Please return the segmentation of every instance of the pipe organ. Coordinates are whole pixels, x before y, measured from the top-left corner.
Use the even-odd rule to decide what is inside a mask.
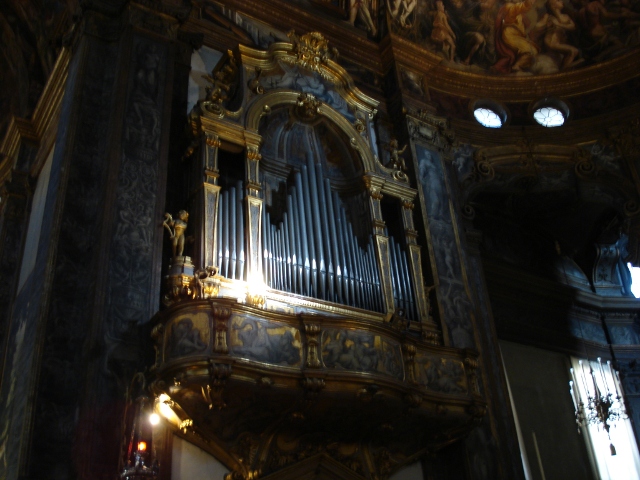
[[[444,345],[441,331],[430,315],[423,275],[423,258],[412,214],[417,193],[400,167],[387,168],[378,160],[373,119],[377,102],[358,91],[344,70],[324,55],[309,56],[309,49],[325,49],[326,43],[320,34],[308,34],[291,44],[276,43],[267,53],[239,46],[241,63],[230,52],[210,77],[216,82],[190,115],[193,141],[186,155],[190,168],[189,227],[194,235],[193,258],[175,255],[165,278],[165,308],[154,321],[156,394],[169,400],[180,429],[200,439],[233,469],[235,478],[256,478],[254,472],[273,473],[289,463],[268,463],[279,455],[278,446],[296,442],[296,451],[305,452],[305,436],[311,432],[313,448],[326,446],[329,437],[318,440],[313,432],[325,432],[351,453],[341,460],[357,466],[357,478],[386,478],[373,445],[385,445],[394,437],[392,448],[407,453],[397,464],[446,445],[469,430],[486,411],[476,378],[477,353]],[[253,438],[261,455],[238,454],[236,447]],[[223,426],[241,423],[251,431],[221,433]],[[306,79],[301,85],[275,88],[289,78]],[[287,77],[280,62],[293,63],[297,75]],[[363,440],[351,450],[354,430]],[[226,94],[236,90],[244,97],[229,99]],[[321,99],[303,90],[311,85]]]

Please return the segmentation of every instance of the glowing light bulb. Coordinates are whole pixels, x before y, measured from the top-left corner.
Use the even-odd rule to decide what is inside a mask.
[[[143,441],[139,441],[141,442],[138,442],[138,450],[139,452],[143,452],[146,451],[147,447],[147,443]]]
[[[149,417],[149,422],[153,425],[158,425],[160,421],[160,418],[158,414],[156,413],[152,413]]]

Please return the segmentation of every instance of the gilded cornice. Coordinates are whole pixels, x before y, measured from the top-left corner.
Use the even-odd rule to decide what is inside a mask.
[[[356,87],[350,75],[337,63],[329,58],[324,58],[316,64],[311,61],[307,62],[300,51],[302,47],[302,42],[297,40],[295,34],[290,33],[293,37],[293,43],[279,42],[272,44],[266,51],[254,49],[240,45],[239,50],[241,54],[242,64],[246,66],[258,67],[265,71],[275,69],[279,60],[294,65],[298,65],[305,69],[315,71],[332,83],[352,107],[360,109],[370,115],[374,115],[379,104],[378,101],[366,95]],[[300,41],[314,33],[300,36]]]

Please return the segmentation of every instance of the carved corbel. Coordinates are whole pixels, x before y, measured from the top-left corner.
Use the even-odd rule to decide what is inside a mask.
[[[219,353],[228,353],[228,321],[231,315],[231,309],[224,307],[220,307],[213,305],[212,309],[214,337],[214,352]]]
[[[405,366],[406,379],[409,384],[417,384],[415,373],[415,357],[417,349],[415,345],[409,344],[403,344],[402,348]]]
[[[218,276],[218,267],[209,266],[204,269],[199,269],[194,272],[194,290],[195,298],[200,299],[207,299],[217,297],[219,293],[220,283]]]
[[[223,397],[223,393],[226,382],[232,372],[232,368],[230,364],[222,363],[217,363],[212,359],[209,360],[209,370],[210,382],[204,387],[202,387],[202,394],[204,399],[208,404],[210,409],[214,408],[219,409],[226,407]]]
[[[320,368],[322,365],[319,355],[319,349],[318,351],[320,332],[321,334],[321,329],[320,325],[310,324],[305,325],[305,330],[307,341],[307,347],[306,368]]]
[[[312,404],[320,393],[326,387],[326,383],[324,378],[316,377],[306,377],[302,379],[302,386],[304,390],[305,397],[308,407]]]
[[[364,179],[367,190],[369,194],[371,211],[371,220],[377,235],[384,235],[385,222],[382,217],[381,205],[381,201],[383,197],[382,190],[385,180],[374,176],[365,176]]]

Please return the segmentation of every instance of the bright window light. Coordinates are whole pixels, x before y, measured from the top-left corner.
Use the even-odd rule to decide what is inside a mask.
[[[564,124],[565,118],[561,111],[552,107],[547,106],[539,108],[535,111],[533,115],[535,120],[541,125],[547,127],[555,127],[560,126]]]
[[[637,480],[640,476],[640,456],[629,418],[622,418],[611,424],[609,436],[601,424],[589,424],[581,429],[586,435],[585,439],[592,452],[596,464],[599,480]],[[572,357],[571,362],[578,381],[574,383],[573,387],[580,392],[580,397],[584,399],[595,394],[594,382],[602,394],[606,391],[617,392],[613,376],[608,369],[599,370],[597,363]],[[586,376],[586,381],[581,381],[581,374],[584,365]],[[589,375],[589,367],[598,373],[594,376]],[[610,448],[611,443],[615,448],[615,456]],[[615,401],[614,406],[619,403]]]
[[[633,267],[631,263],[628,263],[627,265],[631,274],[632,282],[631,287],[631,291],[636,298],[640,298],[640,268],[636,267]]]
[[[484,126],[490,128],[500,128],[502,125],[502,121],[497,113],[487,108],[476,108],[474,111],[474,116],[479,123]]]

